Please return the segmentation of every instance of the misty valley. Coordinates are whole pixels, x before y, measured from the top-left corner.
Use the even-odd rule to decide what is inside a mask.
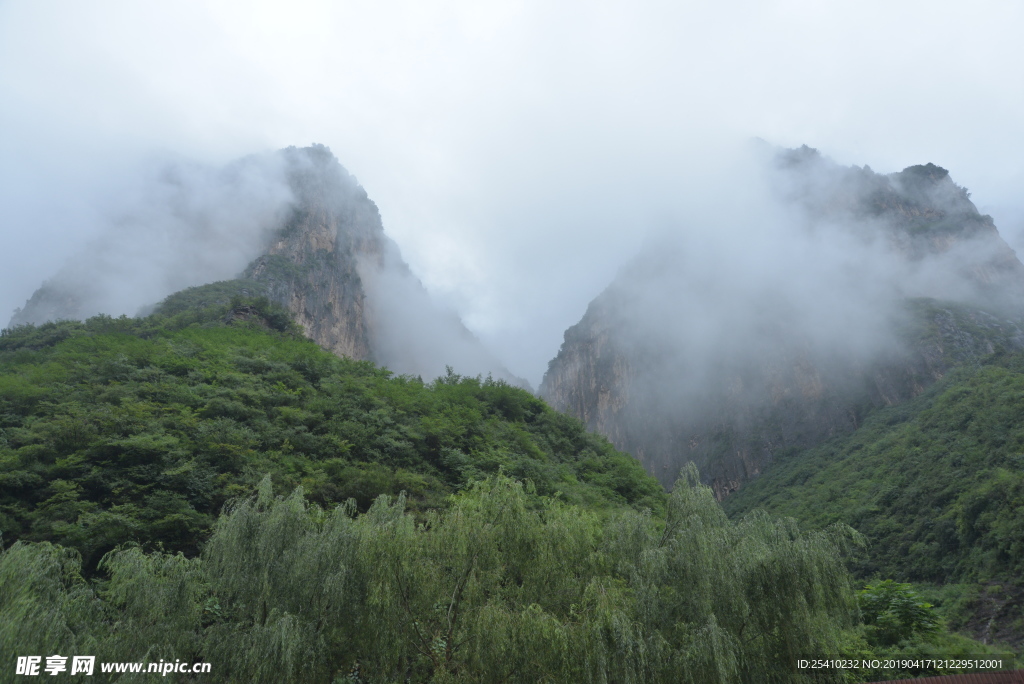
[[[800,659],[935,660],[1021,656],[1024,648],[1024,265],[946,169],[928,162],[888,174],[837,164],[812,148],[778,149],[759,142],[736,166],[728,191],[736,201],[652,234],[569,328],[537,388],[506,365],[420,282],[385,229],[377,206],[326,146],[314,145],[246,157],[221,168],[170,164],[79,256],[43,282],[0,335],[0,649],[6,654],[93,655],[99,662],[210,663],[207,674],[171,672],[170,682],[873,682],[960,672],[949,665],[806,669]],[[95,681],[137,681],[96,669]]]

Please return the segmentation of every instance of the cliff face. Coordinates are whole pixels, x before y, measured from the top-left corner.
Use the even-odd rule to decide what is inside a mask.
[[[268,249],[248,266],[242,276],[266,285],[269,297],[287,308],[313,341],[337,354],[384,365],[397,372],[431,378],[444,374],[446,365],[465,375],[490,375],[526,387],[529,383],[511,374],[463,324],[455,313],[438,308],[402,258],[397,245],[385,235],[378,207],[324,146],[283,150],[285,175],[295,199],[292,211],[282,228],[274,234]]]
[[[842,169],[805,150],[783,154],[774,181],[817,241],[830,230],[852,231],[871,245],[853,278],[875,280],[869,295],[843,281],[842,287],[810,280],[795,287],[768,279],[737,286],[746,269],[723,265],[701,266],[690,252],[660,245],[639,256],[590,306],[580,322],[567,330],[563,345],[544,378],[539,392],[552,406],[576,416],[624,450],[634,454],[664,485],[671,486],[684,463],[695,462],[721,499],[761,473],[776,457],[855,429],[871,407],[897,404],[918,394],[953,367],[1005,348],[1024,346],[1019,314],[996,305],[996,298],[1021,290],[1024,269],[991,224],[937,166],[913,167],[893,176],[880,176],[865,169]],[[900,272],[888,280],[876,269],[883,256]]]
[[[694,462],[721,499],[761,473],[777,457],[856,429],[870,408],[898,404],[917,395],[958,363],[970,363],[1000,349],[1024,348],[1024,331],[1018,321],[961,305],[933,300],[917,300],[906,303],[906,348],[882,354],[868,361],[827,358],[804,341],[794,339],[790,345],[769,347],[756,357],[734,364],[716,358],[715,385],[708,385],[706,372],[688,386],[693,371],[654,349],[640,350],[621,341],[603,314],[606,307],[595,301],[581,322],[567,330],[563,347],[547,372],[539,392],[551,405],[583,420],[592,429],[608,437],[618,448],[633,454],[669,488],[686,462]]]
[[[238,183],[249,185],[246,192],[233,193],[244,198],[264,189],[253,186],[254,169],[267,178],[281,198],[272,212],[264,212],[266,225],[260,230],[235,230],[250,255],[239,263],[227,263],[208,281],[199,272],[188,285],[196,286],[236,275],[238,268],[249,262],[241,276],[261,283],[268,296],[292,312],[309,337],[333,353],[359,359],[374,358],[366,308],[366,293],[357,268],[362,259],[379,263],[387,242],[377,207],[325,146],[316,145],[306,148],[288,148],[272,154],[246,158],[228,166],[240,168]],[[84,318],[98,313],[119,314],[110,308],[126,300],[137,279],[127,278],[105,282],[102,271],[140,269],[119,254],[112,265],[102,262],[103,250],[97,247],[84,258],[76,258],[35,292],[24,308],[14,315],[10,324],[37,323],[64,318]],[[172,185],[175,195],[166,203],[147,207],[133,234],[158,233],[169,224],[193,224],[193,230],[177,230],[174,238],[193,237],[216,260],[216,244],[202,245],[202,239],[238,213],[239,207],[228,202],[228,193],[210,188],[210,179],[167,183],[161,177],[160,195],[168,195],[165,185]],[[154,253],[159,246],[158,235],[130,249],[136,259],[151,260],[157,269],[161,264]],[[198,204],[194,197],[206,192],[214,196],[197,210],[182,210],[181,205]],[[109,243],[124,239],[124,235],[114,232],[99,241]],[[142,213],[138,208],[127,208],[125,212]],[[183,249],[184,245],[172,244],[170,250]],[[218,179],[226,175],[224,170],[217,170]],[[181,173],[173,166],[167,174]],[[155,299],[171,294],[165,290]]]
[[[379,264],[387,241],[376,205],[326,148],[315,146],[303,149],[288,148],[282,152],[286,165],[286,177],[295,199],[291,214],[264,253],[248,266],[242,276],[265,284],[269,297],[291,311],[308,336],[322,347],[339,355],[364,360],[373,359],[372,336],[366,310],[366,294],[357,264],[366,259]]]

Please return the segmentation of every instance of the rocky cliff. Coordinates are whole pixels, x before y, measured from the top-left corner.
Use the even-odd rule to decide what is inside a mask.
[[[338,355],[377,362],[397,372],[431,378],[444,374],[447,365],[466,375],[490,375],[526,387],[526,381],[511,374],[476,338],[454,313],[438,307],[405,263],[396,244],[386,236],[378,209],[365,191],[324,146],[282,150],[287,178],[294,200],[292,211],[265,251],[244,270],[243,277],[265,284],[269,297],[287,307],[312,340]]]
[[[265,285],[269,298],[280,303],[293,314],[308,336],[324,348],[338,355],[359,359],[374,359],[372,333],[367,313],[366,293],[359,271],[360,263],[365,262],[380,266],[387,243],[378,209],[363,190],[324,146],[303,149],[289,148],[281,152],[286,164],[286,178],[294,195],[294,205],[283,226],[274,235],[264,254],[255,259],[242,275]]]
[[[777,195],[801,226],[782,247],[787,253],[765,254],[762,246],[748,263],[729,251],[704,256],[696,247],[660,243],[638,256],[590,306],[580,322],[567,330],[564,343],[545,376],[539,392],[552,405],[575,416],[636,457],[667,486],[671,486],[684,463],[695,462],[721,499],[758,475],[779,456],[855,429],[871,407],[896,404],[916,395],[958,363],[968,363],[999,349],[1024,346],[1017,297],[1024,283],[1024,270],[989,218],[981,215],[944,169],[928,164],[884,177],[867,169],[839,167],[806,148],[776,155],[769,177]],[[783,261],[775,270],[760,267],[769,258]]]

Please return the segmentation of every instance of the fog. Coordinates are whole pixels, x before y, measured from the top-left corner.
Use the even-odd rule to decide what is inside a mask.
[[[241,277],[256,257],[268,252],[273,244],[292,241],[299,265],[315,250],[333,246],[337,258],[352,262],[335,266],[339,280],[358,275],[371,359],[397,373],[431,379],[445,375],[449,366],[466,376],[494,376],[529,388],[529,383],[513,374],[464,326],[457,313],[434,300],[406,264],[397,245],[383,233],[377,208],[326,147],[294,148],[245,157],[219,168],[176,160],[166,162],[145,171],[109,196],[109,205],[96,215],[92,238],[12,316],[11,325],[62,319],[83,319],[98,314],[135,316],[147,314],[163,298],[188,287]],[[302,297],[316,291],[323,274],[310,276],[298,286]],[[289,238],[298,221],[314,232],[313,236]],[[289,301],[296,295],[289,287],[270,296]],[[337,240],[317,230],[337,231]],[[359,314],[353,309],[344,315],[355,320]],[[325,324],[345,328],[339,320]]]
[[[911,175],[883,176],[866,169],[846,168],[809,151],[793,154],[761,144],[738,150],[731,163],[706,178],[703,199],[692,201],[687,220],[663,224],[600,296],[586,322],[606,331],[635,366],[628,393],[659,397],[644,406],[662,405],[671,416],[698,415],[716,405],[710,401],[724,394],[763,403],[762,391],[781,391],[785,384],[772,377],[793,372],[794,366],[804,366],[808,380],[847,377],[851,380],[880,363],[907,352],[901,338],[910,323],[904,308],[909,298],[934,298],[974,304],[992,312],[1019,315],[1024,272],[1008,247],[994,234],[981,228],[947,237],[913,233],[915,213],[941,209],[956,227],[984,221],[968,202],[965,192],[947,179],[917,183]],[[873,210],[896,197],[908,204]]]
[[[691,461],[722,498],[781,456],[859,428],[869,407],[891,405],[918,395],[956,362],[975,361],[1000,349],[1024,348],[1024,267],[962,190],[937,166],[922,166],[883,176],[862,167],[842,167],[807,148],[785,151],[760,144],[738,152],[730,161],[706,177],[684,220],[665,220],[565,336],[565,342],[540,385],[540,395],[557,408],[569,412],[634,456],[668,488],[675,482],[681,466]]]
[[[367,312],[373,335],[375,360],[398,374],[420,377],[428,381],[446,375],[448,368],[463,376],[500,379],[533,390],[529,382],[516,376],[467,329],[456,312],[439,304],[406,266],[396,245],[389,241],[382,259],[360,260],[359,274],[366,291]]]
[[[1024,229],[1019,189],[1024,179],[1024,47],[1018,38],[1024,7],[1008,0],[975,3],[969,10],[953,2],[577,3],[291,3],[182,2],[160,8],[125,2],[0,3],[0,266],[0,322],[66,263],[98,259],[114,271],[140,277],[137,297],[205,272],[211,252],[224,252],[223,266],[243,261],[258,241],[259,219],[249,241],[222,236],[216,250],[200,250],[151,271],[105,255],[133,253],[131,248],[87,248],[122,218],[125,234],[166,197],[139,192],[167,162],[215,170],[235,159],[292,145],[327,144],[366,189],[417,280],[493,349],[512,371],[537,384],[564,331],[646,242],[668,229],[684,236],[689,251],[721,249],[752,276],[844,279],[845,270],[814,269],[821,256],[810,244],[783,259],[772,248],[769,229],[790,230],[785,213],[760,224],[739,210],[762,201],[744,197],[748,184],[727,178],[735,149],[755,135],[783,146],[813,145],[843,164],[867,165],[886,173],[930,161],[947,168],[1015,247]],[[751,246],[741,258],[716,242],[716,233]],[[819,248],[853,260],[861,252],[831,242]],[[161,233],[204,240],[173,220]],[[255,204],[272,213],[278,199],[260,196]]]
[[[45,278],[46,303],[14,314],[12,323],[40,323],[57,318],[83,318],[99,314],[134,316],[171,294],[188,287],[236,277],[251,260],[263,251],[271,234],[279,228],[293,200],[280,158],[275,155],[252,156],[220,169],[178,160],[139,170],[141,174],[115,189],[92,218],[96,225],[84,227],[92,237],[51,277]]]

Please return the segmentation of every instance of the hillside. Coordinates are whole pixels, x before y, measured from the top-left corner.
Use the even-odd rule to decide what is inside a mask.
[[[538,493],[597,508],[625,505],[662,510],[665,495],[636,461],[526,392],[499,380],[464,377],[452,372],[432,382],[397,376],[368,362],[335,357],[304,338],[288,313],[265,299],[239,298],[220,304],[240,284],[233,282],[196,288],[170,298],[150,317],[138,319],[100,317],[5,330],[0,338],[0,527],[5,545],[19,540],[50,541],[79,550],[90,572],[106,552],[125,541],[195,555],[227,499],[249,493],[267,473],[280,493],[302,485],[310,502],[329,507],[353,498],[362,511],[379,495],[406,492],[410,511],[440,507],[448,495],[498,471],[532,482]]]
[[[741,480],[713,477],[714,490],[689,465],[670,494],[636,459],[508,380],[450,367],[432,380],[415,371],[438,364],[440,350],[476,369],[494,366],[459,321],[436,309],[385,236],[376,207],[324,147],[283,150],[294,203],[268,234],[271,240],[238,277],[175,292],[137,318],[102,316],[12,327],[0,334],[0,647],[10,653],[95,653],[100,662],[200,663],[215,668],[207,678],[169,670],[169,681],[350,682],[722,681],[747,683],[876,680],[909,672],[800,672],[796,661],[805,655],[961,655],[993,652],[993,648],[950,633],[933,608],[908,586],[883,581],[859,590],[847,567],[857,560],[862,537],[848,526],[814,519],[812,531],[760,511],[729,520],[718,501]],[[785,438],[772,448],[779,459],[792,455],[825,416],[841,432],[868,426],[873,405],[909,401],[958,365],[1012,355],[1024,336],[1007,311],[915,298],[898,319],[897,334],[915,347],[884,346],[886,364],[865,382],[856,363],[823,368],[809,350],[783,346],[740,370],[740,391],[772,377],[786,421],[747,401],[725,418],[737,425],[756,415]],[[991,573],[963,580],[988,584],[1011,573],[996,539]],[[678,365],[652,352],[643,362],[670,380]],[[51,283],[21,315],[35,315],[54,302]],[[393,357],[400,374],[373,362]],[[96,681],[118,681],[118,673],[99,671]],[[903,567],[878,565],[901,580]],[[998,529],[1016,533],[997,513]],[[708,409],[736,409],[727,400]]]
[[[692,681],[793,682],[813,680],[796,670],[796,655],[867,649],[871,633],[856,621],[855,597],[842,561],[857,538],[844,526],[805,535],[790,523],[758,514],[733,524],[692,472],[670,496],[629,456],[523,390],[499,381],[448,374],[428,384],[364,362],[336,357],[305,338],[288,313],[265,298],[241,296],[252,284],[229,282],[184,291],[141,319],[99,317],[5,330],[0,338],[0,523],[5,547],[0,554],[0,647],[7,653],[87,653],[97,655],[96,681],[118,680],[103,664],[126,661],[210,666],[208,677],[167,669],[168,681],[337,682],[388,681],[587,681],[613,679],[658,682]],[[948,650],[972,649],[971,644],[943,634]],[[812,681],[841,681],[835,672],[821,673]]]
[[[789,454],[723,502],[725,509],[736,518],[759,508],[818,528],[844,521],[867,536],[869,553],[855,566],[860,577],[896,577],[921,583],[954,585],[936,594],[956,626],[968,629],[980,638],[1024,644],[1024,515],[1024,354],[1003,352],[956,369],[911,402],[878,411],[857,430],[805,451]]]

